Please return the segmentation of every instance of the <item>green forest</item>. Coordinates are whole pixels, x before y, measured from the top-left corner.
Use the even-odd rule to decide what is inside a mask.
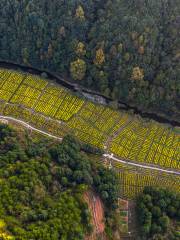
[[[142,237],[141,240],[151,239],[154,240],[178,240],[180,237],[180,195],[174,192],[164,189],[152,187],[145,187],[143,193],[138,197],[137,202],[137,210],[139,221],[141,228]]]
[[[17,240],[56,240],[60,239],[65,240],[83,240],[85,236],[91,232],[93,228],[90,221],[91,215],[87,205],[83,200],[83,193],[89,189],[92,189],[99,194],[107,210],[106,214],[107,218],[116,208],[118,193],[118,182],[117,177],[113,170],[110,170],[92,163],[87,156],[81,149],[81,144],[76,141],[72,136],[66,136],[61,143],[54,143],[46,138],[36,140],[28,136],[28,134],[21,135],[11,128],[4,125],[0,125],[0,239]]]
[[[98,91],[111,98],[115,101],[119,100],[137,107],[142,110],[150,111],[170,117],[176,118],[180,117],[180,113],[178,107],[180,96],[180,34],[179,30],[180,20],[179,14],[180,10],[180,0],[174,0],[70,0],[66,1],[62,0],[0,0],[0,59],[14,62],[49,70],[59,74],[84,86]]]

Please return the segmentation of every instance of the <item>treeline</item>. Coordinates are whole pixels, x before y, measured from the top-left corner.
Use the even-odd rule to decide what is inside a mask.
[[[86,234],[90,234],[92,230],[90,213],[87,205],[83,200],[83,193],[89,189],[92,189],[98,193],[104,203],[107,215],[112,213],[116,207],[117,199],[118,181],[115,173],[111,170],[106,169],[103,167],[94,165],[88,158],[85,153],[80,151],[81,147],[79,143],[71,136],[66,136],[61,144],[53,143],[46,139],[38,141],[23,135],[18,134],[8,126],[0,125],[0,239],[21,240],[37,239],[40,240],[56,240],[60,239],[67,240],[83,240]]]
[[[152,240],[178,240],[180,237],[180,195],[174,192],[172,192],[166,189],[157,188],[153,187],[145,187],[143,193],[138,197],[137,202],[137,212],[142,234],[141,240],[145,239]]]
[[[0,59],[12,61],[53,71],[72,78],[85,86],[99,91],[115,100],[122,100],[128,103],[135,105],[141,109],[153,111],[166,114],[167,116],[176,117],[180,116],[178,105],[178,101],[180,93],[179,81],[180,57],[179,49],[180,45],[179,19],[180,5],[180,0],[138,0],[134,1],[130,0],[70,0],[66,1],[62,0],[55,0],[51,1],[45,0],[22,0],[18,1],[14,0],[0,0]]]

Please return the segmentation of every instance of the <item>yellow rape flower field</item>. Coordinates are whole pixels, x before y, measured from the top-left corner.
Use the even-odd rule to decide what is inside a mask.
[[[123,160],[158,166],[162,168],[173,169],[177,171],[180,169],[180,137],[179,133],[169,126],[164,125],[151,120],[146,121],[141,118],[123,111],[117,111],[103,105],[93,103],[86,99],[82,99],[63,87],[47,80],[31,74],[7,69],[0,68],[0,114],[17,118],[25,121],[39,129],[46,131],[59,137],[62,137],[68,133],[75,135],[79,140],[112,153],[119,158]],[[136,186],[136,189],[141,189],[143,184],[139,185],[139,183],[147,182],[153,184],[158,177],[150,176],[146,179],[143,174],[136,174],[126,169],[119,173],[120,178],[125,186],[129,185]],[[133,190],[129,189],[129,193],[126,193],[127,197],[131,197],[131,192],[134,196]],[[128,178],[136,183],[128,184]],[[115,166],[119,169],[125,169],[121,166]],[[178,176],[176,176],[178,181],[179,182]]]

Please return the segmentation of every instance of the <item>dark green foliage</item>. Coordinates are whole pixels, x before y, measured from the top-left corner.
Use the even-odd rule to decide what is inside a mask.
[[[107,205],[109,211],[110,210],[116,208],[117,199],[118,195],[118,180],[117,176],[114,171],[105,168],[101,166],[97,167],[91,162],[90,162],[85,154],[76,154],[82,148],[81,144],[76,141],[73,137],[68,135],[64,139],[62,145],[57,145],[59,146],[53,148],[49,150],[51,157],[57,161],[57,162],[61,164],[61,168],[57,170],[58,172],[58,178],[67,186],[72,187],[78,184],[85,184],[94,187],[104,201],[105,205]]]
[[[170,220],[179,221],[180,219],[178,213],[180,209],[180,195],[170,191],[166,189],[162,189],[153,187],[145,187],[143,192],[137,200],[137,209],[139,221],[140,222],[142,235],[148,239],[162,239],[176,239],[175,232],[170,230]],[[164,234],[167,237],[163,238]],[[168,229],[168,234],[167,232]]]
[[[3,141],[6,137],[11,136],[13,135],[13,131],[6,125],[0,125],[0,140]]]
[[[149,1],[145,0],[100,0],[96,1],[88,0],[71,0],[65,1],[33,0],[29,1],[25,0],[18,1],[14,0],[9,1],[5,0],[0,0],[0,59],[12,61],[49,70],[70,76],[70,64],[80,58],[86,65],[86,76],[81,80],[81,84],[99,91],[115,100],[119,99],[131,104],[135,105],[142,109],[146,109],[160,113],[164,113],[169,117],[170,115],[175,117],[179,116],[178,105],[178,98],[180,93],[179,84],[180,55],[179,50],[179,28],[180,22],[179,18],[180,6],[180,0],[153,0]],[[79,43],[84,46],[84,49],[78,49]],[[79,5],[82,13],[77,13]],[[97,58],[99,52],[99,58]]]
[[[86,152],[91,154],[102,155],[103,154],[103,150],[95,147],[89,144],[81,144],[81,149]]]
[[[54,144],[53,147],[47,147],[51,144],[47,141],[34,142],[28,138],[23,145],[16,133],[6,126],[0,124],[0,220],[3,219],[7,226],[7,231],[11,234],[18,240],[28,240],[32,239],[45,240],[56,240],[60,239],[67,240],[77,240],[84,239],[85,234],[89,233],[92,229],[89,212],[86,205],[83,201],[82,194],[89,188],[94,188],[106,203],[114,205],[117,200],[117,192],[115,190],[104,189],[109,196],[104,199],[104,194],[100,191],[101,184],[95,185],[95,178],[100,179],[100,183],[109,185],[110,187],[115,184],[118,185],[115,181],[114,172],[106,170],[103,168],[96,168],[89,160],[85,154],[80,152],[80,145],[73,137],[69,136],[65,137],[62,144]],[[107,180],[101,172],[107,171]]]
[[[114,173],[114,172],[115,171],[99,167],[96,175],[94,178],[94,183],[95,187],[104,201],[108,208],[108,212],[110,209],[114,209],[116,208],[118,193],[118,186],[117,181],[118,183],[117,177]]]
[[[1,166],[0,173],[0,218],[6,222],[8,231],[17,239],[29,240],[30,239],[48,240],[57,239],[78,239],[84,239],[83,237],[87,230],[86,225],[88,226],[88,215],[84,215],[87,209],[85,204],[80,199],[79,195],[75,193],[69,188],[62,189],[63,185],[58,178],[54,168],[58,168],[58,165],[54,164],[50,158],[48,152],[46,151],[41,152],[42,146],[45,150],[46,146],[41,143],[31,144],[25,149],[19,144],[15,134],[13,139],[10,134],[6,133],[8,141],[2,143],[2,136],[0,147],[5,150],[0,152],[0,162]],[[4,133],[7,129],[7,127],[0,126]],[[9,148],[9,141],[11,141],[13,147]],[[36,149],[32,152],[32,146]]]

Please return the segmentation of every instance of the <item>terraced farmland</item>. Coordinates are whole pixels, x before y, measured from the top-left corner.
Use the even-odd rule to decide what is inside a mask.
[[[151,164],[159,165],[167,168],[171,168],[180,169],[180,139],[178,135],[170,128],[166,128],[162,125],[154,123],[150,123],[144,124],[140,121],[137,120],[132,122],[117,135],[113,140],[110,148],[112,152],[121,157],[127,159],[134,161],[143,162]]]
[[[125,112],[113,110],[106,106],[93,103],[88,100],[82,99],[72,94],[69,90],[50,82],[35,75],[3,69],[0,69],[0,115],[11,116],[23,120],[34,126],[57,136],[62,137],[68,133],[73,134],[82,141],[95,146],[106,150],[107,152],[112,153],[121,159],[168,168],[180,170],[180,135],[171,128],[153,121],[145,121],[139,117],[131,115]],[[180,191],[179,186],[180,178],[177,176],[173,176],[174,180],[169,178],[167,174],[164,176],[158,176],[158,173],[145,171],[145,172],[129,169],[125,169],[125,166],[114,166],[118,169],[120,179],[125,189],[122,195],[129,198],[136,195],[137,192],[141,190],[144,185],[156,184],[173,186],[176,190]]]
[[[166,187],[177,192],[180,192],[180,177],[177,175],[173,175],[157,171],[144,169],[125,165],[125,164],[118,163],[116,162],[112,162],[112,165],[116,170],[118,174],[120,182],[121,187],[120,190],[120,196],[122,196],[127,199],[131,199],[135,198],[138,194],[138,193],[143,192],[142,191],[145,186],[149,186]]]
[[[27,121],[40,128],[46,129],[51,132],[58,135],[63,135],[70,132],[76,136],[82,141],[86,142],[101,148],[107,147],[107,151],[112,152],[120,158],[132,161],[157,165],[168,168],[180,169],[180,136],[172,129],[153,121],[149,122],[145,122],[141,119],[123,112],[116,111],[102,105],[95,104],[89,101],[81,99],[73,94],[68,90],[62,87],[58,86],[43,79],[38,76],[4,69],[0,69],[0,98],[1,102],[0,106],[1,114],[14,116]]]
[[[172,190],[180,193],[180,175],[169,174],[165,172],[163,172],[156,170],[146,169],[139,167],[134,166],[111,160],[112,159],[101,157],[101,159],[95,159],[96,163],[104,165],[107,168],[113,168],[116,172],[118,176],[120,185],[119,191],[119,195],[121,198],[131,200],[137,197],[140,192],[142,192],[145,186],[154,186],[168,188],[170,189],[168,190]]]

